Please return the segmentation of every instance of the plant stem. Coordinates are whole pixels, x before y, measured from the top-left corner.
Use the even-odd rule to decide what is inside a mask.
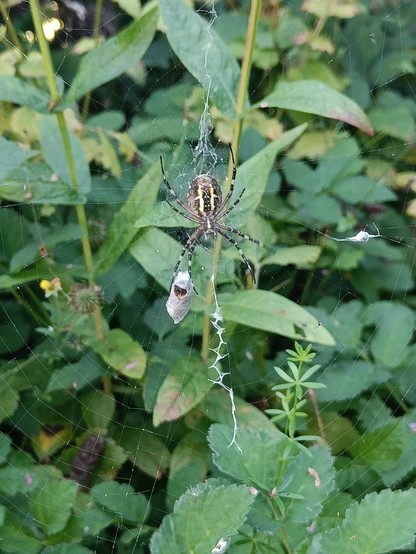
[[[249,17],[247,35],[244,56],[242,62],[240,78],[235,111],[238,118],[235,124],[232,143],[232,148],[237,165],[237,156],[243,121],[243,115],[245,108],[247,93],[252,62],[252,55],[254,47],[257,25],[261,9],[262,0],[252,0]],[[207,359],[209,352],[210,320],[209,309],[204,315],[202,339],[201,354],[201,358],[205,360]],[[214,247],[212,259],[212,274],[215,276],[221,251],[221,237],[217,237]],[[213,284],[210,279],[209,281],[205,298],[205,303],[207,307],[211,306],[213,298]],[[228,173],[228,191],[231,181],[233,166],[232,158],[230,154]]]
[[[51,108],[59,103],[60,99],[55,80],[54,71],[49,45],[44,35],[41,21],[39,0],[30,0],[30,6],[34,27],[36,32],[46,71],[48,84],[51,97]],[[94,274],[94,266],[91,246],[89,241],[87,220],[83,204],[77,204],[76,209],[77,219],[83,233],[81,241],[85,266],[88,273],[90,282],[92,282]],[[56,115],[63,142],[66,157],[70,173],[72,185],[74,189],[79,190],[79,183],[68,130],[63,112],[57,112]],[[94,313],[96,335],[98,339],[102,339],[104,335],[103,331],[101,311],[99,307]]]
[[[40,14],[42,13],[40,9],[39,0],[30,0],[30,7],[32,18],[40,49],[45,67],[48,85],[51,97],[51,105],[54,106],[60,102],[60,98],[58,92],[54,75],[54,70],[49,45],[44,34]]]
[[[44,34],[40,15],[41,13],[39,0],[30,0],[30,7],[34,26],[37,36],[47,75],[47,80],[51,97],[51,108],[60,103],[60,98],[55,81],[53,64],[49,46]],[[81,243],[82,247],[85,267],[89,276],[89,282],[93,284],[94,272],[94,266],[92,252],[88,234],[88,226],[84,206],[77,203],[76,208],[77,219],[82,231]],[[79,183],[68,130],[63,112],[57,112],[56,115],[63,142],[65,154],[70,172],[72,185],[74,189],[79,190]],[[102,340],[104,336],[101,308],[99,306],[93,313],[95,328],[95,332],[97,339]],[[107,376],[103,380],[103,387],[106,392],[111,391],[111,378]]]
[[[6,24],[7,32],[9,33],[11,40],[15,47],[21,51],[22,51],[22,47],[19,39],[12,22],[8,13],[5,6],[4,5],[3,0],[0,0],[0,12]]]

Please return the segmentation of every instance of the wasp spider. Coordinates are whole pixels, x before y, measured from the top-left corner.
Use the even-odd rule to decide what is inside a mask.
[[[229,191],[223,199],[220,187],[216,179],[208,174],[197,175],[190,183],[187,194],[187,205],[179,198],[169,183],[164,170],[162,157],[160,157],[161,167],[164,183],[181,210],[176,207],[167,199],[168,203],[173,210],[198,225],[185,244],[173,271],[173,281],[176,276],[185,253],[188,252],[188,271],[191,278],[192,261],[193,253],[199,239],[203,234],[205,238],[211,233],[215,238],[217,233],[237,249],[247,269],[255,282],[255,276],[247,258],[236,241],[227,233],[233,233],[246,240],[260,245],[258,241],[232,227],[221,222],[238,204],[245,190],[244,188],[231,205],[227,206],[232,196],[237,172],[234,155],[230,145],[233,167],[232,177]]]

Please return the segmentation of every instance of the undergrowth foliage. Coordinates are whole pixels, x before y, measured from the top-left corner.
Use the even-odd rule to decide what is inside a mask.
[[[0,551],[8,553],[247,553],[350,554],[414,551],[416,523],[416,432],[414,251],[416,122],[414,5],[412,1],[278,2],[254,0],[191,7],[180,0],[117,0],[105,3],[29,2],[0,2],[0,292]],[[193,255],[192,276],[195,291],[180,323],[174,323],[165,309],[175,264],[195,224],[170,208],[159,162],[161,155],[174,192],[185,204],[187,187],[197,174],[214,174],[226,198],[232,173],[231,145],[238,166],[231,202],[241,199],[223,221],[257,242],[237,241],[254,271],[249,272],[234,244],[201,238]]]

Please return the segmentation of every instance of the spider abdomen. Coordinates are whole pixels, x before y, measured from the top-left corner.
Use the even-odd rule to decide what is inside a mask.
[[[201,174],[194,178],[189,187],[187,195],[188,199],[188,205],[191,212],[195,214],[199,218],[204,219],[208,216],[215,215],[222,202],[222,193],[217,181],[209,175],[205,174]]]

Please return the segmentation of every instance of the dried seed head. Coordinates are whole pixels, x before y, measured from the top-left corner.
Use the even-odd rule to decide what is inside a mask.
[[[69,297],[70,303],[75,311],[82,314],[86,314],[93,313],[97,308],[101,306],[102,300],[102,290],[100,286],[92,284],[91,285],[84,283],[78,283],[72,287],[69,293]]]
[[[98,248],[102,243],[106,235],[107,226],[104,220],[100,218],[89,218],[88,223],[89,237],[91,245],[94,250]]]

